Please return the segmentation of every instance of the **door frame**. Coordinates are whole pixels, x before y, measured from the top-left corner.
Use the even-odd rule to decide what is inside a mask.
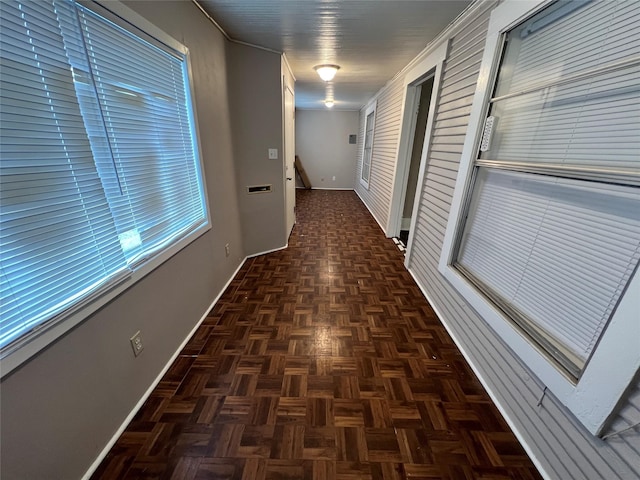
[[[439,93],[444,61],[447,57],[449,42],[444,42],[424,58],[416,63],[405,75],[404,84],[403,114],[394,175],[393,189],[386,232],[388,237],[398,236],[401,228],[402,212],[404,205],[417,117],[417,109],[419,98],[419,85],[427,78],[433,76],[434,81],[430,101],[426,130],[420,163],[416,193],[414,200],[409,237],[405,259],[405,265],[409,265],[411,248],[426,169],[426,160],[429,154],[437,100]]]
[[[295,193],[295,184],[296,178],[294,162],[295,160],[295,92],[285,83],[283,78],[283,131],[284,135],[283,154],[284,172],[285,216],[285,226],[287,243],[296,222],[296,217],[295,208],[296,204]],[[289,114],[287,111],[287,91],[291,96],[292,108],[291,113],[291,122],[290,131],[287,130],[287,118]],[[289,160],[287,152],[291,158],[291,170],[292,180],[287,180],[287,168]],[[293,221],[289,227],[289,202],[292,202],[293,208]],[[291,194],[289,192],[289,182],[293,183],[293,198],[289,198]],[[292,143],[292,152],[288,152],[287,146],[290,140]]]

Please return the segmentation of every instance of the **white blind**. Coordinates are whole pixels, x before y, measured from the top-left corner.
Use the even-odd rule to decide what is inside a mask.
[[[166,243],[173,236],[205,222],[204,208],[191,137],[183,57],[170,54],[108,23],[90,11],[80,7],[80,23],[102,114],[106,129],[95,128],[96,132],[106,132],[114,163],[122,194],[108,198],[118,219],[119,233],[132,231],[141,237],[140,246],[125,250],[127,257],[131,258]],[[104,173],[107,177],[113,170],[109,169]]]
[[[188,86],[185,56],[129,26],[127,30],[71,0],[43,0],[38,2],[2,1],[0,75],[1,153],[1,292],[0,347],[5,347],[39,326],[62,318],[74,308],[102,293],[102,289],[128,274],[133,267],[207,222]]]
[[[583,362],[587,359],[640,258],[640,193],[637,188],[481,168],[479,174],[458,260],[474,277],[567,348]]]
[[[466,221],[455,264],[575,377],[580,375],[640,260],[640,189],[636,186],[640,177],[640,29],[640,3],[612,0],[604,2],[576,0],[552,5],[508,33],[490,111],[495,120],[490,148],[480,155]]]
[[[0,168],[0,250],[2,258],[0,344],[5,345],[36,325],[66,308],[79,297],[109,281],[126,267],[112,218],[92,156],[72,80],[53,6],[50,2],[3,2],[1,23],[0,94],[0,141],[2,157]]]
[[[507,47],[491,113],[497,120],[491,149],[480,158],[519,162],[523,161],[622,169],[637,169],[640,162],[640,31],[640,9],[636,2],[610,0],[605,2],[561,2],[509,33]]]

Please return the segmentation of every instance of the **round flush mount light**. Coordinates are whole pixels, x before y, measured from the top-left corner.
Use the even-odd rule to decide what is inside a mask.
[[[325,100],[325,102],[324,102],[326,106],[326,107],[331,108],[334,106],[334,101],[332,100]]]
[[[314,67],[314,68],[320,77],[323,81],[328,82],[332,80],[340,68],[338,65],[328,64],[324,64],[322,65],[318,65]]]

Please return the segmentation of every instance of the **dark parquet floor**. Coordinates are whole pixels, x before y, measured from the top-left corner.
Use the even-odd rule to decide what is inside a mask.
[[[287,250],[249,259],[95,473],[93,479],[265,480],[280,479],[338,480],[535,479],[541,478],[403,265],[403,255],[384,234],[353,191],[302,191],[297,192],[298,220]]]

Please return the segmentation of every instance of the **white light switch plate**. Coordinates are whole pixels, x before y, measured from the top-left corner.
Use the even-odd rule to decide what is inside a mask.
[[[271,149],[268,149],[268,158],[271,159],[278,159],[278,149],[273,148],[269,148]]]

